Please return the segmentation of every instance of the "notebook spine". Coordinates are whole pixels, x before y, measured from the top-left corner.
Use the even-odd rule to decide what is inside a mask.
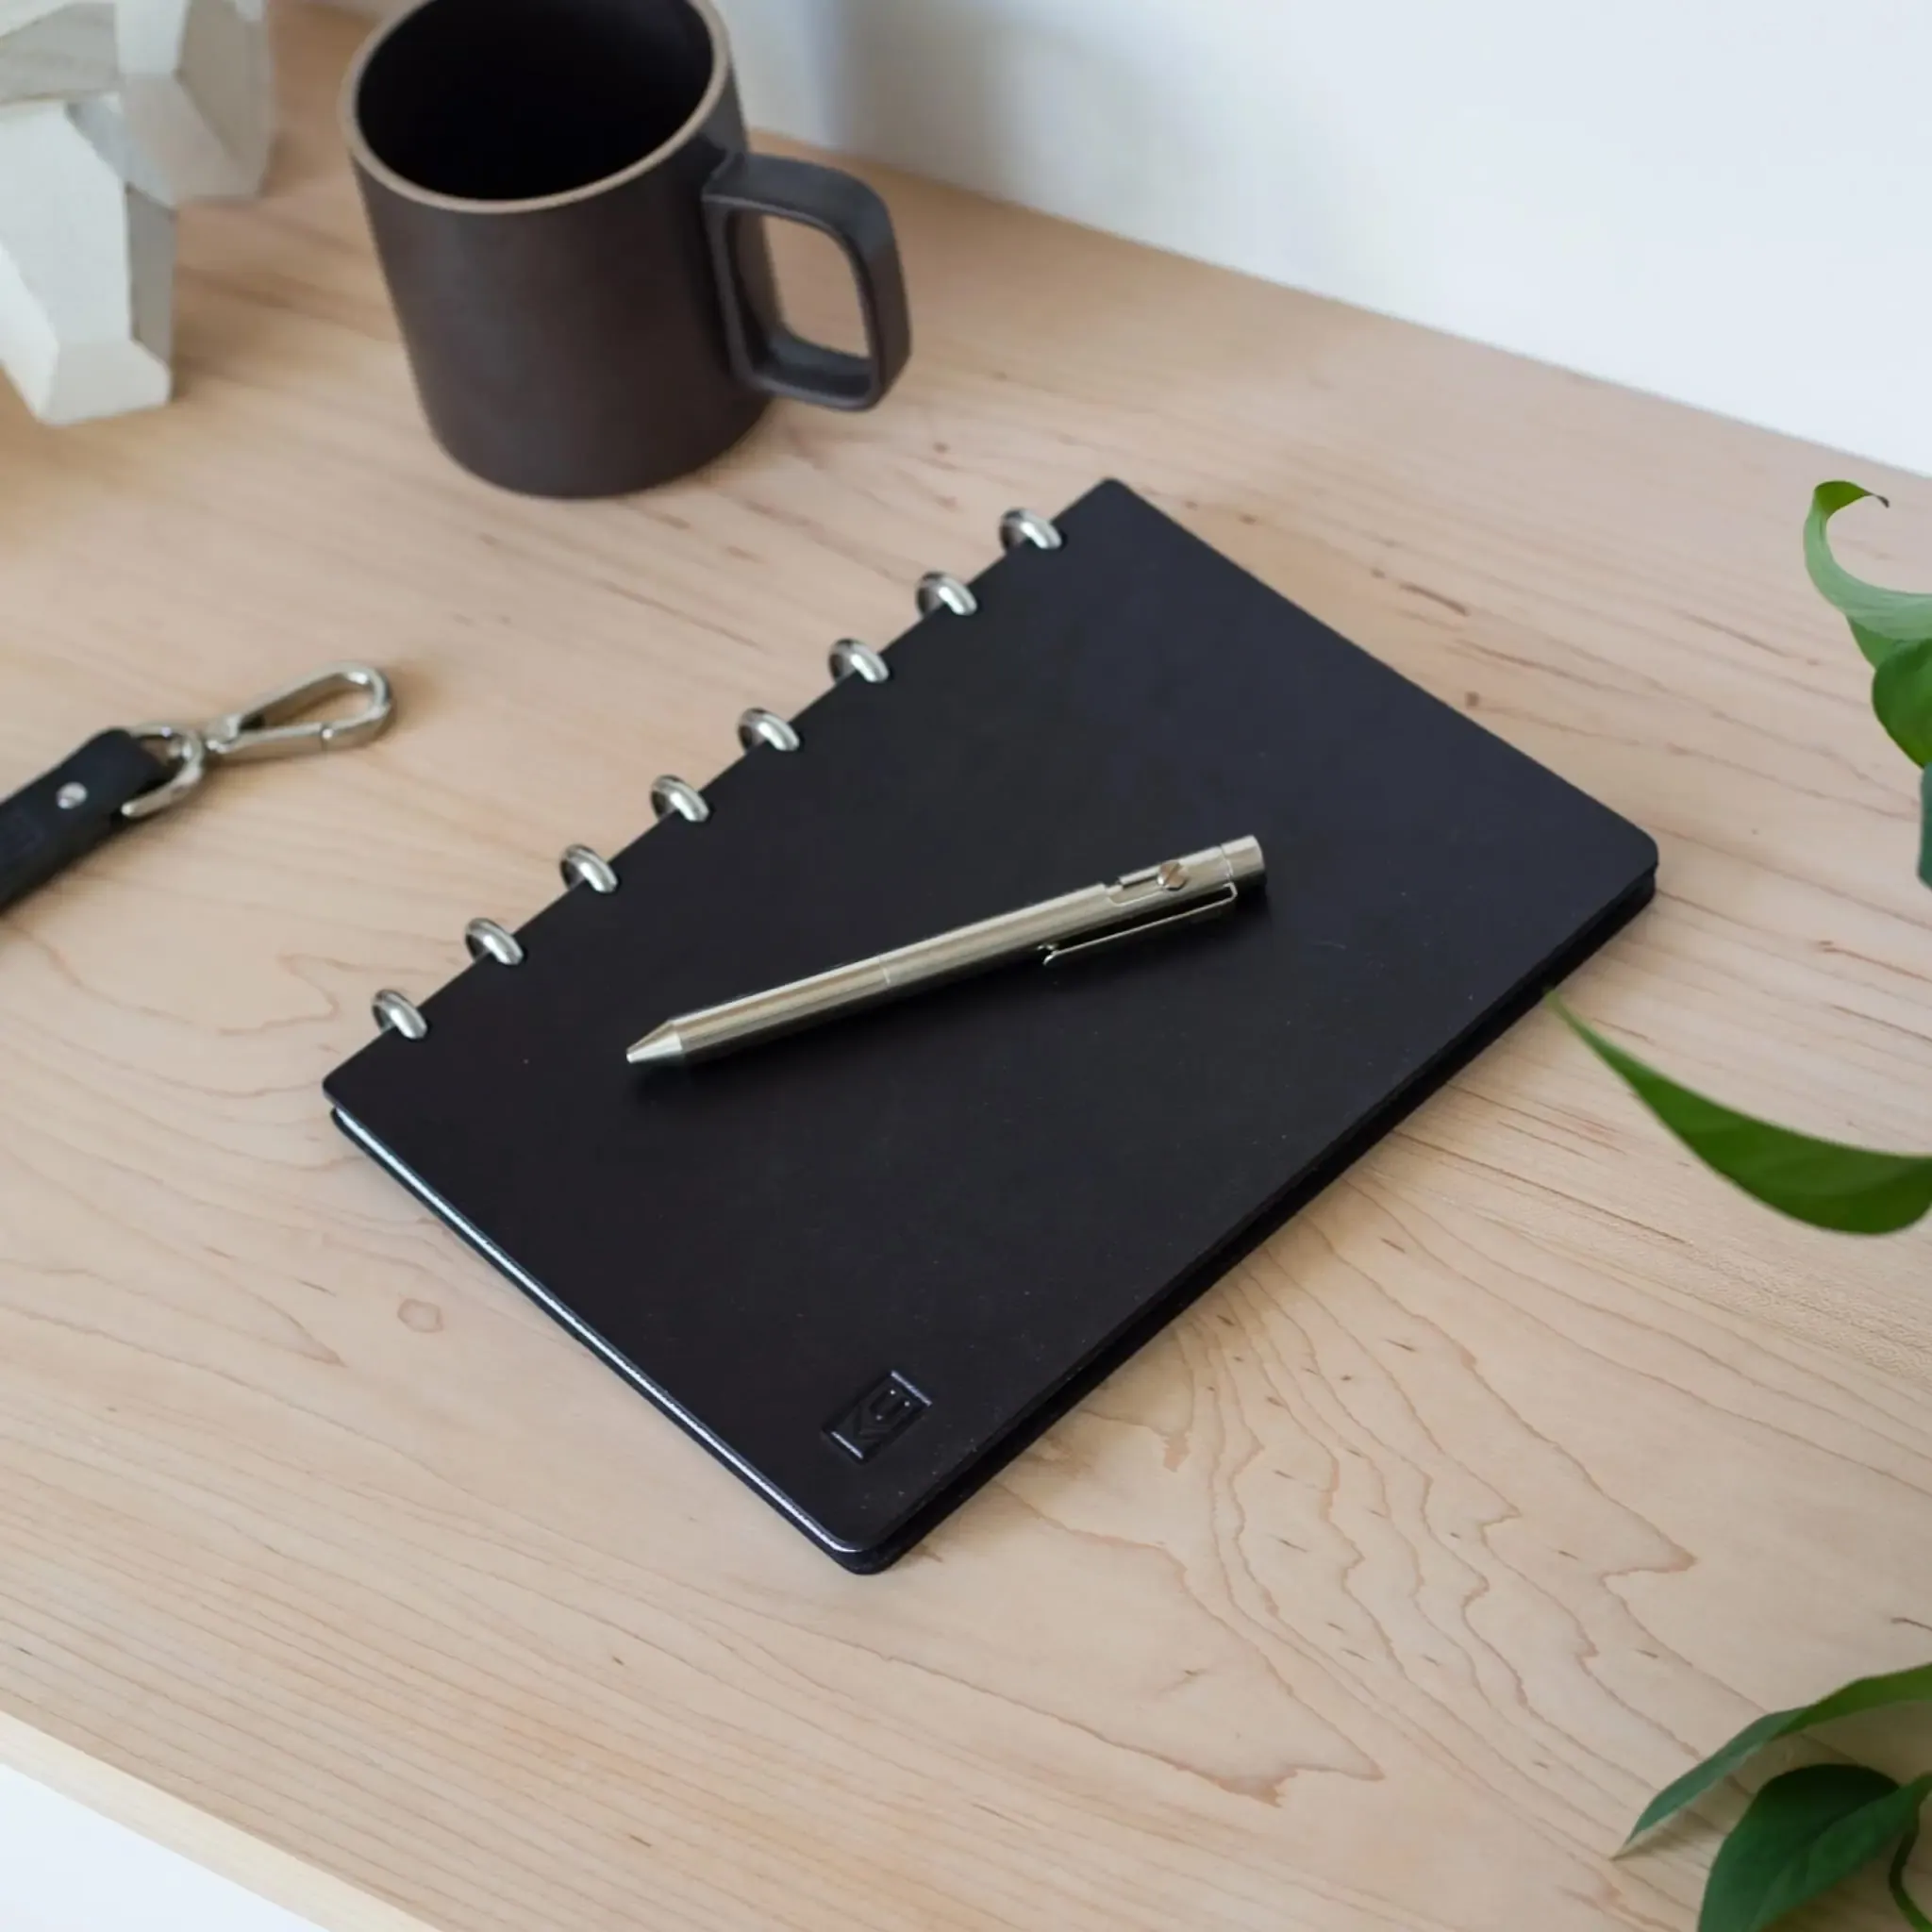
[[[934,571],[921,576],[915,600],[922,618],[944,612],[966,619],[978,613],[978,600],[969,584],[949,573]],[[738,740],[747,755],[761,748],[784,755],[799,750],[802,740],[793,723],[764,708],[751,708],[738,719]],[[526,954],[521,940],[495,920],[477,917],[465,927],[464,940],[472,960],[513,968],[524,963]],[[610,862],[587,844],[573,843],[560,855],[559,869],[567,890],[583,888],[599,894],[615,893],[622,882]],[[875,685],[890,681],[891,668],[883,654],[849,637],[833,645],[827,663],[832,679]],[[1003,551],[1029,547],[1050,552],[1063,547],[1065,537],[1054,522],[1031,510],[1015,508],[1001,517],[998,533]],[[653,783],[649,794],[655,818],[678,817],[695,825],[709,819],[712,808],[701,791],[676,775],[664,774]],[[371,1009],[378,1029],[413,1042],[426,1038],[430,1023],[415,1004],[392,988],[375,993]]]

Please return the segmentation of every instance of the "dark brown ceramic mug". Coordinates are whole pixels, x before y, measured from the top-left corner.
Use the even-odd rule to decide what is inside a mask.
[[[343,90],[342,124],[427,422],[448,454],[479,476],[516,491],[558,497],[631,492],[691,472],[736,442],[776,395],[853,410],[877,404],[900,374],[910,348],[906,293],[889,213],[874,191],[835,169],[749,152],[725,32],[708,0],[423,0],[377,31],[357,58]],[[812,343],[786,327],[760,215],[800,220],[841,244],[857,281],[868,348],[860,356]]]

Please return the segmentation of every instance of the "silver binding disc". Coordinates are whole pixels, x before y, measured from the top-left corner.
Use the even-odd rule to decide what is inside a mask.
[[[526,955],[521,941],[499,923],[490,918],[477,918],[469,923],[464,931],[465,943],[472,958],[477,960],[491,958],[507,967],[522,964]]]
[[[608,861],[586,844],[571,844],[560,857],[559,869],[567,886],[574,887],[581,883],[601,895],[618,891],[618,876]]]
[[[415,1041],[425,1038],[429,1024],[415,1005],[400,992],[392,990],[382,990],[372,1000],[372,1012],[380,1029],[396,1033],[406,1040]]]
[[[680,778],[667,774],[657,779],[651,787],[650,799],[654,814],[660,819],[674,813],[694,824],[703,822],[709,817],[711,809],[700,791]]]
[[[742,746],[748,750],[761,744],[781,752],[796,751],[800,745],[799,734],[791,723],[768,709],[754,707],[742,714],[738,723],[738,736]]]
[[[891,675],[890,667],[880,654],[858,640],[844,639],[836,643],[829,656],[829,668],[834,681],[840,681],[854,675],[865,683],[877,684],[887,681]]]
[[[978,609],[977,600],[971,589],[958,577],[944,572],[930,572],[922,577],[917,591],[917,605],[922,615],[929,615],[941,609],[963,617],[973,615]]]
[[[1063,535],[1053,522],[1026,508],[1016,508],[1005,513],[1000,522],[999,534],[1003,549],[1008,551],[1028,544],[1042,550],[1053,551],[1064,546]]]

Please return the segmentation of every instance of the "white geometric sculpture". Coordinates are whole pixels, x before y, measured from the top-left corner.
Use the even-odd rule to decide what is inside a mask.
[[[155,170],[173,206],[198,199],[249,196],[260,190],[274,135],[272,79],[263,0],[120,0],[118,35],[123,114],[134,147]]]
[[[0,0],[0,365],[43,421],[70,423],[159,404],[170,395],[174,258],[173,208],[188,199],[254,193],[265,172],[272,137],[271,76],[261,0]]]
[[[160,404],[170,393],[175,220],[171,210],[128,183],[77,124],[75,109],[62,101],[0,107],[0,363],[38,417],[59,425]]]
[[[70,0],[0,0],[0,105],[33,100],[68,100],[113,88],[119,66],[115,8],[110,4],[70,4]]]

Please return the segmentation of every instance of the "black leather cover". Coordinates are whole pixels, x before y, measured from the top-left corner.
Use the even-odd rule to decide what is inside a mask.
[[[1066,513],[1062,551],[1016,550],[977,579],[978,615],[927,617],[892,645],[887,684],[842,683],[799,717],[800,752],[754,751],[712,782],[708,824],[668,819],[617,857],[618,892],[569,891],[524,928],[525,965],[475,964],[425,1004],[427,1039],[378,1038],[327,1082],[343,1126],[848,1568],[880,1568],[1624,922],[1651,893],[1657,853],[1647,836],[1300,611],[1115,482]],[[664,1018],[1245,833],[1260,838],[1271,868],[1266,900],[1211,925],[1052,972],[1021,968],[685,1072],[633,1074],[624,1047]]]

